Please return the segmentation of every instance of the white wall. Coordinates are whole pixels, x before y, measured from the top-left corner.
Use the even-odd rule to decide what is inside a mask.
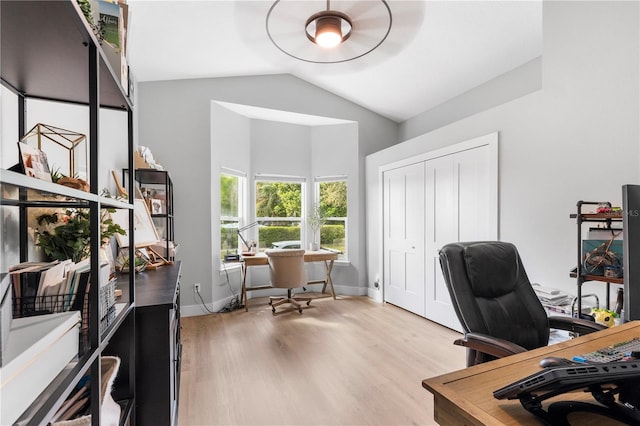
[[[211,144],[210,155],[211,169],[209,197],[199,202],[209,215],[206,219],[210,222],[207,227],[200,229],[187,229],[186,232],[201,233],[203,238],[211,236],[207,247],[190,243],[191,239],[185,240],[183,230],[177,230],[176,237],[181,244],[180,257],[185,259],[194,258],[207,258],[201,250],[205,249],[209,259],[220,259],[220,239],[220,203],[211,200],[220,200],[220,180],[214,178],[215,174],[219,176],[222,166],[249,175],[251,162],[251,120],[224,107],[215,102],[211,102]],[[191,265],[190,275],[197,277],[212,277],[208,280],[198,281],[202,283],[201,294],[211,310],[219,310],[235,296],[239,295],[240,275],[238,267],[231,267],[228,274],[220,270],[220,263],[215,261],[206,261]],[[181,305],[192,307],[183,311],[190,314],[205,313],[204,309],[196,306],[198,301],[194,299],[193,287],[184,285],[183,292],[187,301]],[[219,285],[226,283],[228,278],[229,285]],[[187,210],[183,214],[190,214]]]
[[[365,265],[366,253],[362,244],[365,240],[363,214],[365,202],[364,190],[360,190],[363,181],[360,177],[362,169],[360,165],[361,159],[358,155],[358,122],[326,126],[315,126],[312,130],[312,142],[311,163],[312,177],[323,176],[345,176],[348,182],[347,195],[347,209],[348,213],[347,228],[347,247],[348,263],[336,262],[332,274],[332,280],[337,293],[355,295],[366,294],[366,272]],[[323,265],[316,263],[314,266],[317,279],[321,279],[324,269]]]
[[[544,2],[543,14],[542,90],[442,127],[366,157],[367,213],[367,257],[369,278],[382,271],[377,257],[381,226],[377,213],[379,202],[378,169],[382,164],[493,132],[499,131],[500,239],[516,243],[531,280],[576,294],[575,279],[569,278],[569,270],[574,267],[577,247],[575,221],[569,218],[579,200],[606,200],[621,206],[621,185],[639,182],[639,68],[640,64],[639,11],[637,2]],[[585,292],[603,292],[604,284],[587,282],[584,287]]]
[[[478,112],[490,109],[541,89],[542,85],[542,57],[537,58],[439,105],[430,110],[423,112],[399,125],[399,140],[403,141],[428,132],[473,115]]]

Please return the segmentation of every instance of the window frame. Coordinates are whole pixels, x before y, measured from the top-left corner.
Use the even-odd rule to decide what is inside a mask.
[[[349,244],[349,229],[348,225],[349,219],[348,196],[348,191],[349,183],[347,175],[338,175],[334,176],[318,176],[314,178],[314,192],[313,203],[320,203],[320,186],[322,183],[339,182],[345,182],[346,189],[347,217],[325,217],[325,220],[330,221],[340,221],[344,222],[345,236],[344,247],[344,251],[338,258],[337,262],[349,262],[349,252],[348,248]]]
[[[220,205],[220,216],[219,225],[221,230],[224,222],[237,222],[237,230],[246,224],[247,212],[247,177],[246,173],[226,168],[222,168],[219,175],[220,191],[220,195],[219,199]],[[232,216],[224,215],[222,209],[222,190],[221,181],[224,176],[232,177],[237,179],[237,193],[238,211],[237,209],[238,216]],[[224,264],[224,251],[222,245],[223,239],[221,234],[219,243],[220,257],[221,264]],[[236,235],[236,254],[240,254],[241,245],[241,241],[238,235]]]

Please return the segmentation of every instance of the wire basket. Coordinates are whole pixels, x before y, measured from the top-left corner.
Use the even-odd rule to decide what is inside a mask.
[[[73,294],[38,296],[13,297],[13,318],[19,318],[65,312],[75,310],[81,310],[81,329],[88,329],[89,307],[88,292],[80,296]],[[106,284],[101,286],[99,299],[100,329],[105,330],[114,321],[116,311],[115,306],[116,298],[115,294],[116,280],[111,280]],[[75,300],[79,297],[83,298],[83,300]]]
[[[16,297],[13,298],[13,318],[19,318],[65,312],[76,310],[81,310],[81,329],[86,329],[88,326],[88,320],[89,308],[88,297],[80,296],[85,298],[81,301],[76,301],[78,294],[67,294],[63,295],[32,296]]]

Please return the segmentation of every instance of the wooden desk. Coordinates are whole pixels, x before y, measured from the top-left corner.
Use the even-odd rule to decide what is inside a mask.
[[[325,266],[325,279],[321,280],[309,281],[308,284],[323,283],[322,293],[324,293],[328,285],[332,296],[336,300],[336,296],[331,277],[331,273],[334,263],[337,258],[338,254],[329,250],[311,251],[306,250],[304,256],[304,262],[323,262]],[[240,304],[245,306],[245,311],[248,311],[247,304],[247,299],[246,295],[247,291],[251,291],[269,289],[273,288],[270,284],[266,285],[247,287],[246,282],[247,271],[248,267],[255,266],[268,265],[268,257],[263,253],[259,253],[254,256],[241,256],[242,268],[241,267],[242,277],[242,286]]]
[[[564,342],[489,362],[447,374],[423,380],[422,386],[434,394],[434,418],[440,425],[510,425],[541,424],[534,415],[525,410],[518,400],[498,400],[493,397],[493,391],[534,373],[540,371],[539,361],[546,356],[558,356],[570,359],[574,356],[591,352],[616,343],[629,340],[640,335],[640,321],[633,321],[609,329],[586,335]],[[596,402],[591,393],[574,392],[569,394],[563,394],[545,401],[543,407],[554,401],[569,400]]]

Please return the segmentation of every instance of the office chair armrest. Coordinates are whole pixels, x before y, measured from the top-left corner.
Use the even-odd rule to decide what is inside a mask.
[[[527,350],[521,346],[503,339],[498,338],[478,333],[468,333],[463,337],[456,340],[454,344],[462,346],[490,355],[500,358],[522,352],[526,352]]]
[[[570,317],[550,316],[549,321],[550,328],[564,330],[576,333],[580,335],[587,334],[609,328],[605,326],[592,321]]]

